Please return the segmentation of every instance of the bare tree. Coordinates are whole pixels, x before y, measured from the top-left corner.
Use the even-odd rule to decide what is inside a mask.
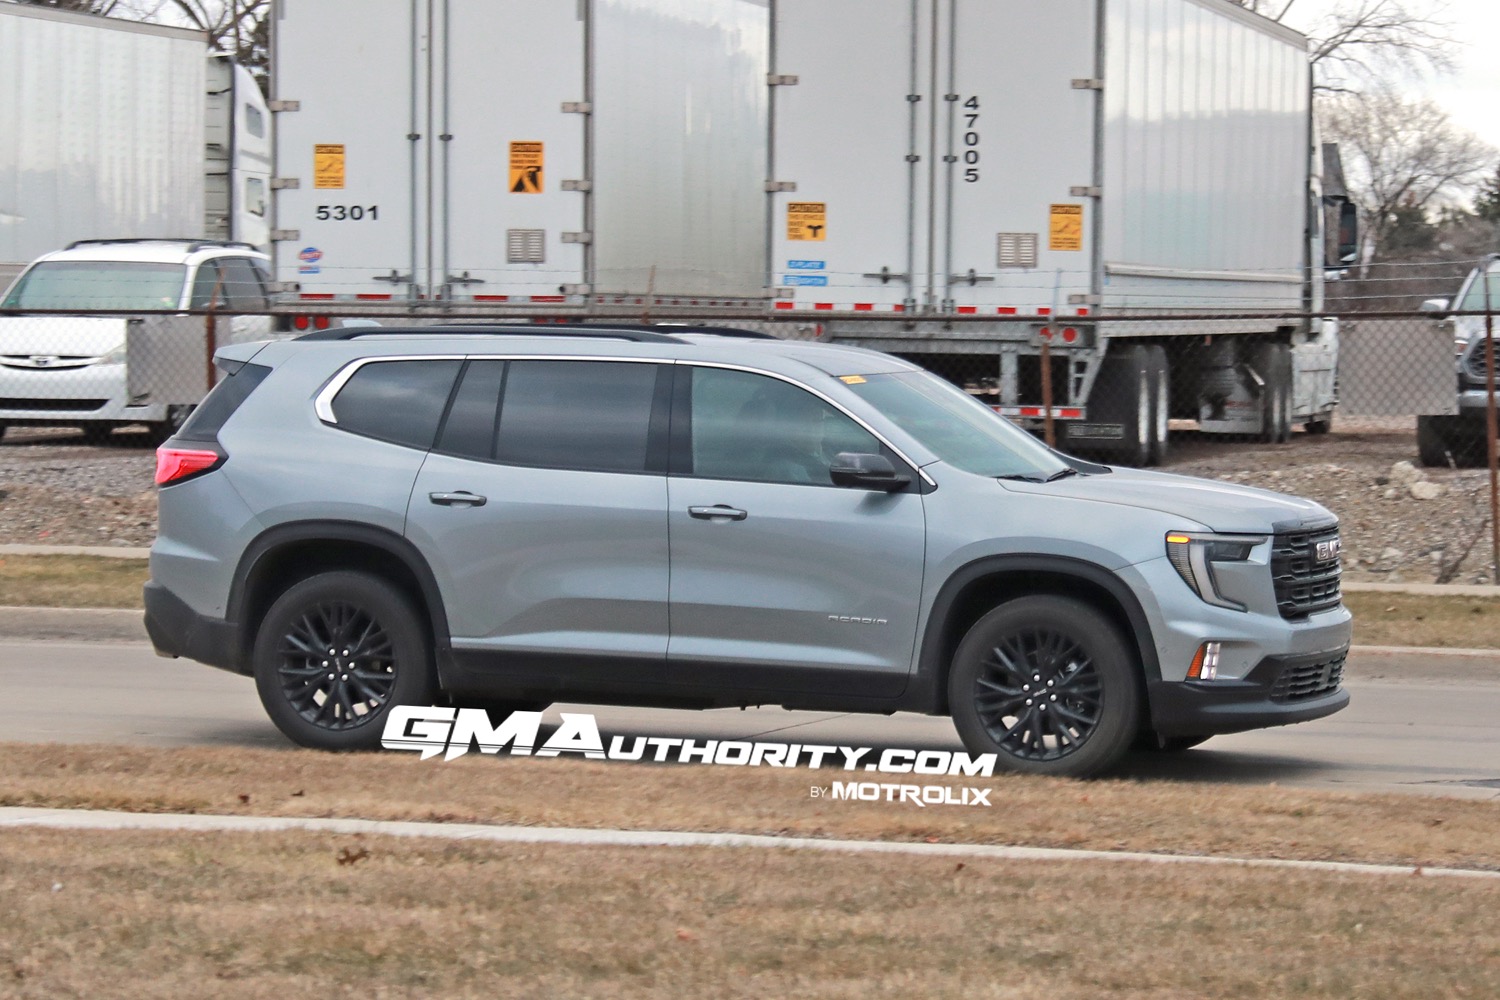
[[[1452,51],[1459,44],[1452,21],[1448,20],[1446,0],[1231,0],[1244,8],[1307,33],[1311,41],[1311,59],[1316,70],[1316,89],[1325,92],[1347,92],[1378,79],[1381,73],[1392,69],[1445,71],[1453,67]]]
[[[1339,143],[1366,221],[1367,233],[1379,257],[1394,229],[1415,214],[1424,217],[1469,193],[1496,161],[1496,151],[1473,134],[1454,125],[1446,113],[1431,100],[1405,97],[1382,85],[1362,95],[1341,95],[1325,100],[1326,132]]]
[[[267,34],[271,0],[164,0],[162,5],[165,10],[208,34],[211,47],[231,53],[237,61],[251,70],[264,89],[267,63]]]

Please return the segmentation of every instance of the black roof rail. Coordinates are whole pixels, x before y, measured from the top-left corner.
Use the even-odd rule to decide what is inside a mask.
[[[533,338],[548,337],[600,339],[646,343],[684,344],[682,339],[647,328],[565,325],[561,324],[544,326],[456,324],[419,327],[386,327],[364,326],[349,328],[333,328],[304,334],[293,339],[297,341],[345,341],[367,337],[390,336],[500,336]]]
[[[245,249],[260,252],[255,245],[240,241],[217,240],[201,238],[123,238],[101,238],[77,240],[68,245],[68,250],[84,246],[91,246],[125,244],[187,244],[189,248],[188,253],[207,248],[224,248]]]
[[[778,339],[772,334],[740,328],[711,325],[665,323],[655,324],[609,324],[565,323],[559,325],[569,328],[626,330],[672,334],[699,334],[744,339]]]

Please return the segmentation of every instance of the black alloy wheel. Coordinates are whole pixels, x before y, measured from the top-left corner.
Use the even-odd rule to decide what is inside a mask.
[[[1139,676],[1125,640],[1114,626],[1090,605],[1068,598],[1040,595],[1007,602],[979,620],[958,647],[949,681],[949,698],[955,726],[972,753],[996,753],[999,769],[1051,775],[1085,776],[1109,767],[1121,757],[1135,736],[1139,711]]]
[[[387,582],[360,572],[323,573],[293,585],[275,602],[262,623],[255,646],[254,668],[260,699],[282,733],[303,746],[332,750],[377,748],[389,710],[397,704],[429,704],[435,687],[429,644],[419,619],[406,598]]]

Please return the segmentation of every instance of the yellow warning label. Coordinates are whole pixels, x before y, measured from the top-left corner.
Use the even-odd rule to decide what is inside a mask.
[[[525,141],[514,141],[509,144],[509,180],[508,189],[511,193],[530,194],[542,194],[544,187],[544,146],[543,142]]]
[[[1081,251],[1083,247],[1083,206],[1079,204],[1052,204],[1050,208],[1049,242],[1048,249],[1055,251]]]
[[[824,241],[826,237],[826,203],[818,202],[790,202],[787,207],[787,239],[791,241]]]
[[[343,189],[345,185],[345,144],[314,144],[314,186],[318,189]]]

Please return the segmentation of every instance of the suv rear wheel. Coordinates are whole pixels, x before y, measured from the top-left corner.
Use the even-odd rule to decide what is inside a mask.
[[[1094,774],[1114,764],[1127,751],[1138,729],[1140,679],[1126,639],[1100,612],[1078,600],[1053,596],[1034,596],[1006,602],[984,616],[970,629],[956,652],[949,679],[949,701],[955,727],[970,753],[996,753],[998,770],[1048,775],[1078,777]]]
[[[378,749],[386,717],[394,705],[431,703],[436,688],[430,643],[419,617],[408,600],[385,580],[364,573],[339,571],[316,575],[292,585],[272,604],[258,631],[253,654],[254,675],[261,700],[273,722],[289,738],[300,745],[325,750]]]

